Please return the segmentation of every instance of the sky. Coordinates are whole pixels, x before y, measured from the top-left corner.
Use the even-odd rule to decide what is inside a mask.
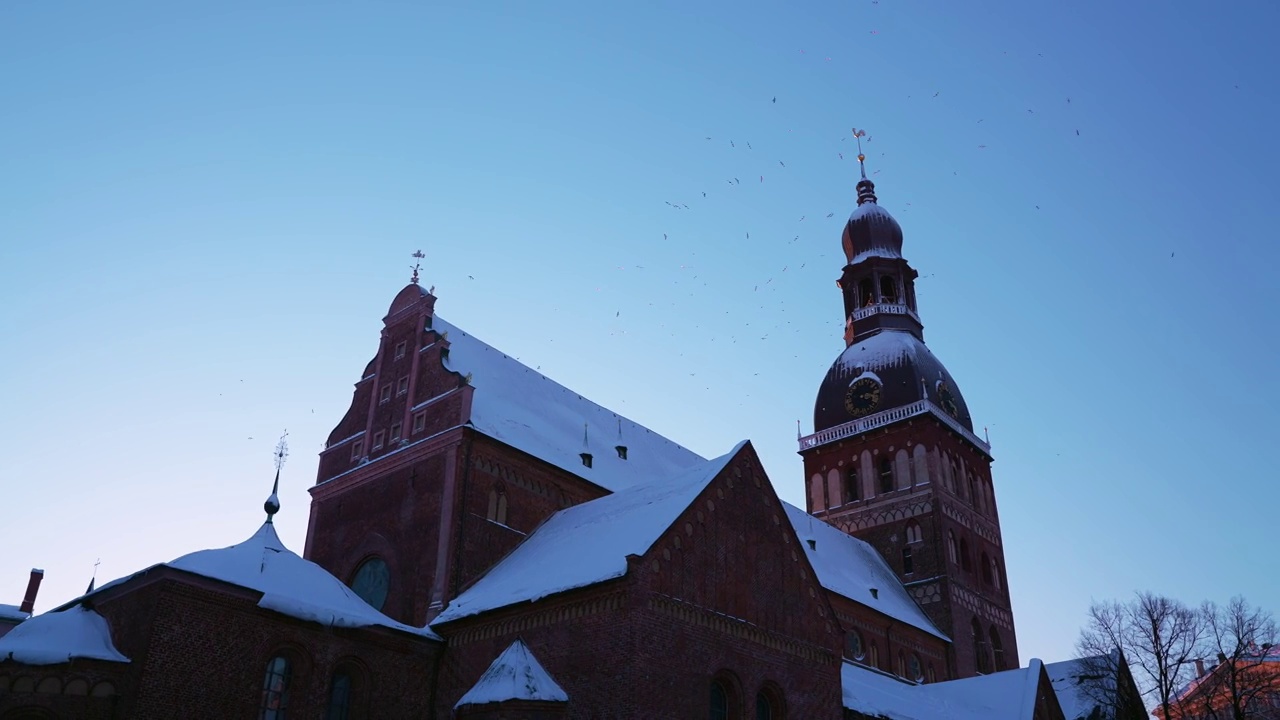
[[[1238,595],[1280,613],[1272,518],[1280,498],[1271,451],[1279,424],[1278,180],[1276,3],[931,1],[655,2],[441,3],[5,3],[0,9],[0,399],[0,430],[10,449],[0,459],[0,602],[19,603],[32,566],[46,570],[37,611],[79,596],[95,571],[101,583],[200,548],[229,546],[255,532],[273,476],[272,449],[287,428],[289,447],[276,523],[284,543],[301,552],[318,452],[377,346],[381,320],[420,248],[441,317],[601,404],[712,458],[750,438],[783,500],[805,505],[796,427],[809,434],[818,384],[843,347],[840,229],[856,202],[853,127],[867,130],[867,166],[882,204],[902,225],[928,344],[953,375],[979,429],[988,432],[1021,657],[1068,658],[1090,602],[1148,589],[1194,603]]]

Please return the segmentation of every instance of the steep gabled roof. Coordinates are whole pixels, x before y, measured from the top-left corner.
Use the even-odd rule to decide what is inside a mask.
[[[441,639],[433,631],[397,622],[371,607],[342,582],[318,565],[295,554],[282,544],[271,523],[264,523],[249,539],[226,548],[196,551],[104,585],[84,597],[93,596],[157,567],[168,567],[262,593],[258,606],[292,617],[333,627],[354,627],[381,626],[433,639]]]
[[[18,625],[0,639],[0,661],[9,660],[30,665],[45,665],[65,663],[73,659],[91,659],[127,663],[131,661],[118,651],[113,644],[108,623],[100,614],[81,605],[48,612],[32,617]]]
[[[470,383],[475,389],[469,421],[476,430],[613,492],[655,478],[666,477],[706,462],[704,458],[645,427],[591,401],[436,316],[432,320],[432,329],[448,334],[449,350],[445,365],[450,370],[471,376]],[[592,467],[586,467],[579,454],[592,453]],[[621,458],[615,447],[621,445],[626,447],[626,459]]]
[[[1116,675],[1119,671],[1120,652],[1116,650],[1110,655],[1081,658],[1049,664],[1045,668],[1063,711],[1066,720],[1106,719],[1111,717],[1111,713],[1099,702],[1098,691],[1116,693]]]
[[[472,688],[454,705],[455,709],[468,705],[476,705],[516,700],[521,701],[567,702],[568,696],[536,659],[522,640],[518,639],[500,654]]]
[[[643,555],[710,483],[747,444],[743,441],[727,454],[670,477],[652,477],[645,483],[557,512],[467,590],[455,597],[432,624],[436,625],[523,602],[532,602],[556,593],[595,584],[626,575],[628,555]]]
[[[865,715],[892,720],[934,720],[941,717],[950,720],[1033,720],[1044,664],[1033,658],[1028,667],[975,677],[921,685],[915,685],[881,673],[846,662],[842,668],[842,689],[844,707]]]
[[[897,576],[873,547],[790,504],[783,502],[788,518],[801,541],[819,582],[824,588],[944,640],[950,640],[938,630],[906,590]]]

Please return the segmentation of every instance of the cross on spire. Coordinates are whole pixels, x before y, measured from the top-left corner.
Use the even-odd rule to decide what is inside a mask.
[[[264,509],[267,515],[267,523],[272,524],[274,514],[278,513],[280,506],[277,494],[280,472],[288,454],[287,435],[287,430],[285,430],[275,449],[274,453],[276,472],[271,494],[264,504]]]
[[[412,266],[413,272],[411,279],[411,283],[415,285],[419,283],[420,262],[425,256],[420,249],[411,255],[416,259],[414,266]]]
[[[867,202],[875,203],[877,199],[874,193],[874,185],[867,176],[865,168],[865,161],[866,157],[861,148],[861,137],[869,137],[864,129],[853,128],[853,134],[858,145],[858,157],[860,168],[861,179],[857,184],[858,196],[857,201],[859,206]]]

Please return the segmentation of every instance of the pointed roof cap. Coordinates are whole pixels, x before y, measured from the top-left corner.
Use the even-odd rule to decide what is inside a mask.
[[[568,702],[568,696],[532,654],[521,638],[517,640],[500,654],[476,683],[458,702],[454,707],[511,701]]]

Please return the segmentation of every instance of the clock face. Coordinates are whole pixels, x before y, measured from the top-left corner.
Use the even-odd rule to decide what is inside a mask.
[[[958,408],[954,396],[945,382],[939,383],[938,392],[940,404],[945,411],[954,417],[958,415]]]
[[[879,407],[881,396],[881,385],[873,379],[866,377],[855,380],[851,383],[845,397],[845,406],[848,413],[855,418],[862,417],[875,411]]]
[[[356,572],[351,584],[352,590],[362,599],[376,610],[381,610],[386,600],[389,583],[389,568],[383,560],[375,557],[363,562]]]

